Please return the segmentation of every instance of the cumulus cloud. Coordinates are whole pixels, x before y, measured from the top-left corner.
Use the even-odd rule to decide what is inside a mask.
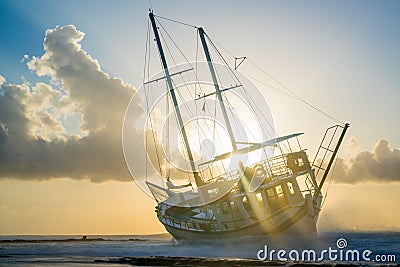
[[[61,177],[67,177],[75,179],[89,179],[93,181],[115,180],[129,181],[130,177],[125,164],[122,150],[121,131],[124,113],[128,103],[135,91],[133,87],[125,83],[120,79],[112,77],[102,71],[98,61],[94,59],[81,47],[80,42],[84,37],[84,33],[78,30],[72,25],[46,30],[44,42],[44,54],[39,57],[34,57],[27,62],[28,68],[40,76],[49,76],[52,80],[52,84],[38,83],[32,86],[26,83],[4,85],[5,78],[0,75],[0,85],[4,91],[0,96],[0,178],[29,179],[47,179]],[[65,122],[72,117],[80,123],[81,135],[70,135],[65,127]],[[135,105],[137,115],[143,112],[139,100]]]
[[[62,109],[58,107],[58,103],[63,103],[63,97],[60,91],[53,89],[51,86],[44,83],[38,83],[32,87],[27,84],[17,85],[13,84],[6,87],[6,97],[3,101],[16,101],[22,106],[24,115],[28,121],[28,136],[49,140],[51,138],[65,139],[66,133],[65,129],[62,124],[57,118],[56,116],[61,116],[63,113]]]
[[[358,149],[359,145],[358,146],[358,141],[353,135],[350,139],[349,143],[348,143],[347,147],[353,150],[354,150]]]
[[[370,181],[377,182],[400,182],[400,149],[391,148],[388,141],[384,139],[382,139],[377,142],[373,151],[364,151],[359,153],[347,162],[339,158],[336,164],[333,180],[338,183],[348,183],[352,184]],[[349,145],[354,147],[358,147],[357,143],[353,138]]]

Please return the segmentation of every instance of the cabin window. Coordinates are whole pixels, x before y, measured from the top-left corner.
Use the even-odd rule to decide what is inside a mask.
[[[231,208],[234,212],[235,211],[237,210],[237,207],[234,201],[232,201],[230,202]]]
[[[267,194],[270,208],[272,212],[274,212],[288,205],[288,201],[286,195],[285,195],[283,190],[282,185],[278,185],[274,187],[267,189]]]
[[[277,194],[277,198],[279,203],[279,206],[282,207],[287,206],[288,204],[287,196],[284,194],[283,190],[282,185],[277,185],[275,188]]]
[[[274,198],[275,197],[274,194],[273,188],[269,188],[271,189],[267,189],[267,192],[268,198]]]
[[[212,209],[209,207],[205,208],[207,209],[202,210],[205,214],[205,219],[212,219],[213,215],[214,217]]]
[[[220,204],[217,204],[215,208],[216,212],[218,215],[222,213],[221,212]]]
[[[287,182],[288,193],[289,191],[290,195],[294,195],[295,193],[294,189],[293,184],[292,182]]]
[[[278,195],[278,197],[283,195],[283,190],[281,185],[279,185],[275,187],[277,195]]]
[[[222,214],[229,214],[229,206],[228,202],[223,202],[221,205]]]
[[[267,190],[267,194],[268,198],[269,206],[272,212],[274,212],[279,209],[278,201],[277,198],[275,188],[270,188],[268,189]]]
[[[251,209],[249,201],[247,197],[245,195],[243,198],[243,205],[246,210],[247,210]]]

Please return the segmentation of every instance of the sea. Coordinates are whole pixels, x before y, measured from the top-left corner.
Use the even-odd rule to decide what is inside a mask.
[[[389,265],[400,266],[400,232],[320,232],[317,238],[309,239],[297,239],[289,237],[278,237],[274,238],[262,237],[253,238],[245,237],[240,237],[228,240],[208,240],[196,242],[188,241],[177,241],[167,234],[147,235],[101,235],[79,236],[35,236],[31,235],[15,236],[0,236],[0,266],[127,266],[131,265],[144,266],[160,266],[175,265],[186,266],[187,259],[199,259],[205,262],[209,259],[213,259],[216,266],[222,265],[227,266],[256,265],[245,262],[255,263],[259,262],[266,265],[269,263],[292,264],[296,262],[304,263],[316,261],[333,265],[338,263],[343,264],[356,265],[360,263],[368,265]],[[215,266],[198,261],[193,265]],[[315,251],[316,257],[312,258],[311,250]],[[354,254],[357,249],[359,258],[355,258]],[[236,263],[229,265],[230,259]],[[301,258],[304,253],[305,257]]]

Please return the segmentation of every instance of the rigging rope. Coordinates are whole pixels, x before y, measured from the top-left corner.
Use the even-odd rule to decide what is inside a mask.
[[[146,80],[146,72],[147,60],[147,56],[149,44],[149,36],[150,22],[148,21],[146,37],[145,50],[145,57],[143,71],[143,79],[142,83],[143,85]],[[148,158],[146,153],[144,154],[145,158],[145,178],[147,182],[148,176]],[[146,133],[145,140],[145,148],[147,152],[148,150],[148,142],[147,135]],[[148,114],[148,104],[146,104],[146,110]],[[145,85],[143,86],[145,87]],[[145,88],[144,89],[145,92]]]
[[[212,42],[208,36],[207,37],[215,50],[218,54],[219,56],[225,64],[225,66],[228,70],[228,72],[231,76],[232,78],[237,80],[240,84],[240,80],[237,77],[229,67],[228,63],[227,63],[222,55],[218,50],[214,44]],[[169,38],[183,56],[189,65],[193,68],[193,67],[179,47],[172,38],[160,22],[157,20],[161,26],[161,27],[166,33]],[[233,117],[233,113],[232,111],[233,107],[229,102],[228,98],[224,95],[223,96],[225,100],[229,106],[229,109]],[[176,65],[176,63],[168,46],[168,45],[163,37],[163,35],[161,34],[168,51],[174,62]],[[196,80],[197,78],[197,61],[198,45],[198,41],[196,44]],[[246,91],[244,91],[246,96],[254,102],[248,95]],[[220,80],[219,76],[216,70],[217,77],[220,82]],[[270,126],[273,129],[268,120],[266,119],[267,122]],[[196,90],[197,84],[196,82],[195,86],[195,90]],[[186,88],[189,92],[189,94],[192,92]],[[237,127],[238,127],[236,120],[235,122]],[[217,132],[219,139],[221,138]],[[184,80],[182,75],[181,75],[184,82],[186,84]],[[180,96],[182,100],[183,99],[181,94]],[[202,90],[199,84],[201,92]],[[206,128],[209,128],[208,124]],[[188,109],[191,114],[192,112]],[[245,125],[248,130],[249,130],[247,126]],[[197,41],[198,39],[198,34],[197,36]],[[205,107],[204,105],[202,111]],[[197,113],[197,108],[196,110],[196,115]],[[242,62],[238,64],[240,65]],[[249,132],[252,134],[250,130]],[[241,136],[241,132],[239,132],[240,134]],[[214,137],[213,140],[215,140]],[[208,147],[207,150],[209,150]],[[197,91],[195,94],[196,95]],[[215,128],[214,131],[215,133]]]
[[[246,90],[245,90],[243,85],[237,76],[229,66],[229,65],[223,57],[209,36],[206,34],[207,37],[212,46],[219,56],[223,61],[229,72],[232,78],[236,79],[237,81],[241,86],[242,87],[239,87],[244,89],[242,91],[249,102],[249,100],[254,104],[249,107],[253,110],[253,112],[256,114],[254,109],[252,108],[255,106],[272,130],[275,135],[278,136],[278,135],[274,128],[264,114],[249,95]],[[269,131],[266,129],[265,129],[265,130]]]
[[[339,120],[331,115],[313,105],[297,95],[278,80],[271,75],[266,72],[260,67],[254,63],[254,62],[249,59],[250,64],[251,63],[257,68],[272,79],[285,89],[286,91],[290,93],[289,96],[291,96],[295,99],[307,105],[317,111],[336,122],[343,125],[344,123]]]
[[[265,71],[254,62],[246,57],[237,58],[222,46],[213,40],[206,34],[204,34],[228,70],[229,75],[241,85],[240,88],[246,98],[254,104],[254,101],[247,92],[237,76],[215,45],[216,44],[235,59],[235,70],[247,59],[254,66],[264,74],[279,85],[278,87],[260,81],[248,75],[252,79],[259,82],[264,85],[280,92],[299,101],[339,124],[343,124],[343,122],[308,102],[296,94],[269,73]],[[193,68],[192,64],[189,61],[178,45],[175,42],[157,18],[166,20],[186,26],[198,29],[199,27],[175,20],[159,16],[155,16],[161,28],[179,51],[189,65]],[[259,107],[255,104],[255,107],[264,118],[276,136],[277,134],[274,128]],[[196,50],[195,69],[196,81],[197,81],[197,75],[198,69],[197,65],[198,55],[198,37],[197,35]],[[165,45],[175,65],[176,65],[175,59],[174,59],[166,41],[161,31],[159,32]],[[229,102],[227,95],[223,94],[224,99],[227,103],[232,116],[234,108]],[[191,97],[192,93],[184,79],[182,73],[178,73]],[[199,87],[200,92],[203,93],[201,86],[196,82],[194,90],[195,92],[194,100],[197,95],[197,87]],[[161,168],[159,160],[159,156],[157,150],[157,142],[155,141],[157,159],[159,164],[160,172],[161,174]],[[184,100],[183,104],[190,114],[194,114],[188,107]],[[213,140],[215,140],[216,127],[214,121],[213,130]],[[208,106],[205,105],[205,99],[202,111],[205,112],[205,108],[211,113]],[[182,101],[183,99],[182,94],[177,89],[177,94]],[[204,134],[204,129],[201,128],[198,121],[198,130],[201,130]],[[221,80],[216,70],[217,79],[221,84]],[[332,171],[328,187],[329,188],[333,173]],[[250,107],[255,113],[254,105],[250,105]],[[206,129],[211,127],[205,122]],[[196,107],[196,118],[198,114],[197,104]],[[221,139],[217,130],[217,138]],[[154,131],[152,131],[154,141],[155,139]],[[147,178],[147,163],[146,165],[146,180]],[[266,154],[265,147],[262,151]],[[241,60],[239,64],[237,64],[237,60]],[[147,135],[146,137],[146,149],[147,147]],[[333,170],[335,169],[337,158],[336,160]],[[236,120],[235,119],[236,127],[238,127]],[[189,182],[191,177],[188,174]],[[210,167],[211,177],[212,175],[212,171]],[[146,47],[146,55],[147,53],[147,45]],[[264,129],[268,132],[268,128]],[[278,149],[282,149],[280,145]],[[152,123],[151,118],[149,123]],[[198,132],[199,137],[200,139],[200,133]],[[225,169],[224,163],[222,166]],[[148,33],[149,31],[149,24],[148,26]],[[287,145],[281,144],[285,147]],[[167,99],[167,105],[169,103]],[[216,104],[215,106],[215,112],[216,110]],[[206,147],[208,151],[210,149]],[[247,129],[249,128],[245,125]],[[169,172],[167,176],[169,177]],[[239,133],[241,135],[240,130]]]
[[[145,70],[147,65],[148,77],[146,78],[149,78],[149,64],[146,63],[150,62],[150,40],[149,35],[150,37],[150,30],[149,32],[150,25],[148,24],[147,36],[146,45],[145,56],[144,73],[143,82],[144,84],[146,74]],[[150,116],[150,125],[151,129],[156,152],[157,159],[160,175],[162,175],[162,171],[160,161],[158,150],[157,141],[153,129],[155,129],[153,122]],[[148,98],[149,96],[147,91],[145,87],[144,90],[146,101],[146,107],[147,115],[149,112],[149,105]],[[146,172],[145,170],[146,177],[146,182],[148,179],[148,166],[147,168],[148,163],[148,159],[146,153]],[[146,152],[147,150],[148,152],[148,144],[147,129],[145,133],[146,134],[145,141]],[[151,90],[149,90],[149,94],[151,94]],[[146,87],[149,89],[150,85]],[[147,56],[148,54],[148,58],[147,60]]]
[[[245,57],[249,62],[266,75],[276,82],[290,94],[285,94],[303,103],[327,117],[339,124],[344,124],[344,123],[336,118],[313,105],[307,101],[300,97],[292,91],[286,86],[270,74],[265,71],[254,62],[248,58],[246,57]],[[153,15],[156,17],[173,22],[179,24],[198,29],[199,27],[190,24],[175,20],[160,16],[156,15]],[[218,43],[214,41],[214,42],[235,59],[235,64],[237,59],[241,59],[236,57],[230,52]],[[215,46],[208,35],[206,34],[207,37],[211,43]],[[229,66],[225,60],[224,61],[226,65]],[[235,69],[238,67],[236,65]],[[218,53],[220,52],[217,49]],[[243,61],[239,64],[240,65]],[[272,88],[275,89],[277,88]]]
[[[310,103],[297,95],[281,82],[273,76],[264,70],[249,58],[246,58],[248,61],[263,73],[277,83],[289,93],[284,93],[287,95],[305,104],[324,115],[337,123],[341,124],[345,124],[339,120],[331,115],[323,111]],[[232,53],[227,50],[222,46],[218,43],[214,41],[217,45],[221,47],[222,49],[233,57],[236,58]],[[274,89],[276,89],[281,92],[283,92],[284,91],[280,90],[275,87],[269,86],[270,87]]]
[[[179,69],[170,49],[168,44],[161,31],[160,30],[160,35],[163,42],[173,62],[177,68],[179,71]],[[180,90],[175,91],[181,102],[185,108],[192,116],[194,115],[192,111],[188,106]],[[163,30],[167,35],[183,56],[192,69],[193,67],[181,50],[169,34],[161,24],[158,20],[160,25]],[[192,94],[191,90],[189,90],[188,84],[185,80],[182,74],[178,75],[180,76],[187,91],[192,99],[196,98]],[[203,129],[200,127],[196,127],[199,129],[197,130],[201,130],[203,134],[205,134]],[[187,173],[188,179],[191,184],[191,181],[189,173]],[[172,80],[172,82],[174,86],[174,88],[177,88],[175,83],[176,82]],[[183,145],[184,149],[188,155],[188,152],[185,145]],[[206,124],[208,130],[210,130],[208,124]],[[202,91],[200,84],[199,85],[199,89]],[[196,115],[198,110],[196,105]],[[210,152],[208,146],[207,148],[208,152]],[[196,78],[197,80],[197,73],[195,73]],[[185,162],[186,166],[187,169],[187,162]],[[175,113],[176,120],[177,122],[177,118]],[[197,122],[198,126],[199,126],[198,121]],[[182,140],[179,141],[183,142]],[[197,83],[194,84],[197,85]]]
[[[223,60],[228,71],[232,78],[237,80],[237,82],[241,84],[239,79],[237,77],[231,70],[229,67],[228,63],[227,63],[222,55],[206,34],[207,37],[209,41],[212,45],[214,49],[217,53],[219,57]],[[189,61],[179,47],[175,42],[170,35],[159,21],[160,20],[157,20],[161,27],[185,59],[188,64],[193,68],[193,67]],[[233,117],[233,114],[232,109],[234,110],[233,106],[230,104],[228,98],[224,94],[223,96],[228,105],[230,111]],[[168,51],[173,60],[175,65],[176,65],[176,63],[168,46],[164,38],[163,39],[163,40],[166,45]],[[197,60],[198,44],[197,42],[196,44],[196,71],[197,69]],[[220,84],[221,84],[221,80],[219,77],[218,71],[216,69],[215,71],[218,79]],[[243,60],[238,64],[238,66],[243,62],[246,57],[238,58]],[[236,127],[238,127],[236,120],[235,121]],[[197,70],[196,72],[196,80],[197,78]],[[198,43],[198,34],[197,36],[197,41]],[[238,133],[241,135],[241,132]],[[195,95],[196,97],[196,93],[195,91]],[[196,108],[196,112],[197,114],[197,110]],[[196,82],[195,87],[197,84]],[[182,78],[184,81],[183,77]]]
[[[195,29],[199,28],[199,27],[189,24],[175,20],[160,16],[156,15],[153,16],[156,17],[166,20],[177,23],[183,25],[194,28],[197,28]]]
[[[157,21],[161,27],[162,30],[166,33],[168,37],[179,51],[185,59],[188,64],[193,68],[192,64],[189,61],[182,51],[166,30],[161,23],[160,23],[158,19]],[[168,44],[161,31],[160,30],[160,35],[163,42],[173,62],[177,68],[179,71],[179,69],[170,49]],[[191,109],[189,108],[184,100],[184,98],[181,93],[180,90],[176,90],[176,92],[187,111],[193,116],[194,115]],[[188,87],[188,82],[187,84],[182,74],[181,72],[179,75],[180,76],[187,91],[192,99],[195,99],[195,96],[193,96],[191,91]],[[202,94],[203,92],[200,83],[195,82],[195,86],[199,85],[198,86]],[[219,139],[219,141],[222,141],[221,137],[218,132],[217,135]],[[205,134],[204,130],[200,127],[197,129],[201,130],[203,134]],[[207,128],[210,132],[210,128],[208,124],[206,124]],[[196,81],[197,80],[198,80],[197,76],[197,72],[195,72]],[[174,85],[176,89],[176,85],[174,81],[172,81]],[[206,106],[207,110],[210,112],[209,108]],[[207,152],[211,152],[208,147],[207,149],[209,151]],[[197,112],[197,105],[196,107],[196,114]],[[197,67],[197,61],[196,63],[196,69]]]

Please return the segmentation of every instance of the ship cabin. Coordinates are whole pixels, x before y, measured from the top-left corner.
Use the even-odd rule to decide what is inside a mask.
[[[176,192],[152,184],[148,184],[157,202],[156,212],[159,219],[164,225],[183,230],[202,232],[214,232],[229,231],[248,226],[263,220],[279,220],[279,214],[284,214],[286,210],[296,207],[301,207],[305,205],[307,198],[311,199],[317,187],[314,171],[305,150],[300,149],[296,151],[289,151],[245,167],[239,162],[238,169],[224,174],[209,181],[197,190],[191,190],[184,192]],[[202,205],[196,205],[201,200]]]

